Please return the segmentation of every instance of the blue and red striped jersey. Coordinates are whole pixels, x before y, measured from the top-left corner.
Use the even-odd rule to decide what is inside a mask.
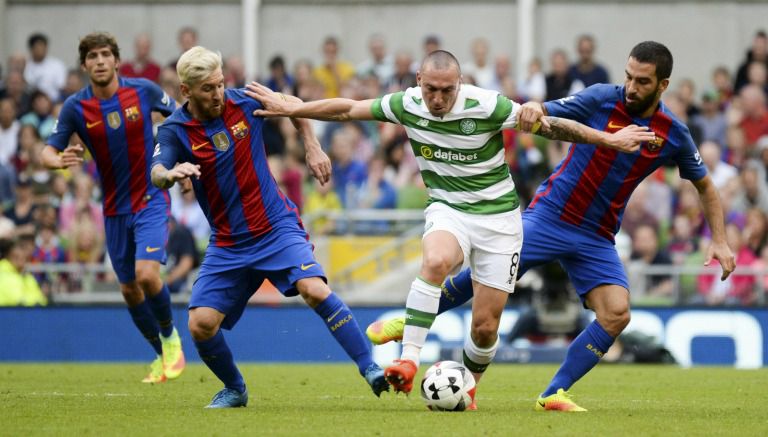
[[[243,89],[226,89],[225,94],[225,103],[222,115],[218,118],[204,122],[194,119],[188,110],[188,103],[178,109],[158,129],[158,139],[153,158],[153,165],[161,164],[170,170],[178,162],[188,162],[200,165],[201,178],[192,180],[197,199],[209,222],[212,231],[210,244],[221,247],[229,247],[252,242],[276,227],[283,221],[300,222],[297,208],[280,190],[269,169],[262,134],[263,118],[253,116],[253,111],[262,107],[259,102],[245,95]]]
[[[103,100],[96,97],[90,85],[70,97],[65,101],[52,134],[47,140],[48,144],[61,151],[66,148],[73,133],[78,133],[96,162],[102,186],[104,216],[135,213],[144,208],[150,199],[161,195],[161,191],[151,184],[150,167],[154,141],[151,112],[155,111],[167,116],[174,111],[176,104],[158,85],[145,79],[119,78],[119,89],[111,98]]]
[[[633,117],[628,113],[624,104],[624,86],[598,84],[590,87],[575,95],[544,103],[549,115],[578,121],[593,128],[613,133],[630,124],[647,126],[656,134],[656,141],[642,144],[639,151],[629,154],[589,144],[571,144],[567,155],[554,170],[553,174],[540,185],[528,208],[543,209],[556,215],[562,220],[601,235],[611,240],[619,229],[626,204],[631,194],[641,181],[665,163],[672,162],[677,164],[681,177],[694,181],[703,178],[707,173],[686,125],[674,116],[662,102],[652,116],[644,119]]]

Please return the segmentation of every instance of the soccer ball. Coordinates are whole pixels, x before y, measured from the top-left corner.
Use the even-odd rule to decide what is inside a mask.
[[[436,363],[427,370],[421,382],[421,395],[428,408],[433,411],[464,411],[472,403],[475,389],[475,381],[472,373],[461,364],[453,361],[442,361]]]

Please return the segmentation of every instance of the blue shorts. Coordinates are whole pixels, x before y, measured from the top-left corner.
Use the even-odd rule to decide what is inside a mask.
[[[523,243],[521,255],[521,264],[518,274],[520,278],[528,269],[557,260],[568,275],[583,303],[587,293],[598,286],[607,284],[618,285],[628,289],[628,281],[624,267],[619,257],[613,242],[596,233],[592,234],[574,225],[563,222],[548,212],[536,209],[525,211],[522,216],[523,226]]]
[[[112,265],[120,283],[124,284],[135,281],[135,260],[150,260],[166,264],[166,246],[168,235],[169,204],[163,199],[153,201],[145,208],[134,214],[127,214],[105,217],[106,245]]]
[[[190,309],[198,307],[210,307],[226,315],[221,327],[231,329],[240,318],[249,299],[258,289],[266,278],[285,296],[295,296],[299,294],[295,286],[297,280],[313,277],[319,277],[326,281],[323,269],[314,257],[312,244],[307,241],[306,232],[296,223],[286,223],[262,236],[258,242],[242,247],[224,247],[208,246],[198,276],[193,286],[189,305]]]

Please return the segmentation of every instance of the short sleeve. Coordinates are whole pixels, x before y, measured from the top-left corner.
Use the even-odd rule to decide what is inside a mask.
[[[678,166],[681,178],[687,179],[692,181],[696,181],[706,176],[707,171],[697,148],[686,128],[681,135],[682,138],[678,153],[673,158]]]
[[[59,117],[54,124],[51,134],[45,142],[60,151],[63,151],[69,144],[69,140],[76,131],[78,113],[76,108],[77,102],[74,98],[68,98],[65,102],[60,112]]]
[[[167,169],[171,169],[178,162],[179,150],[181,149],[182,145],[173,128],[165,125],[161,125],[158,130],[157,139],[152,158],[152,167],[161,164]]]
[[[148,94],[151,100],[151,105],[152,111],[158,112],[168,117],[176,108],[176,101],[172,98],[156,84],[148,81]]]
[[[396,92],[398,93],[387,94],[380,98],[374,100],[372,104],[371,111],[375,119],[382,122],[389,122],[397,124],[403,124],[401,122],[404,110],[403,100],[405,93],[403,92]]]
[[[589,87],[573,95],[559,99],[550,101],[544,103],[548,115],[577,121],[584,123],[599,107],[608,89],[615,90],[615,86],[601,84],[597,84]]]
[[[513,128],[517,128],[517,117],[521,105],[502,95],[498,95],[495,109],[489,118],[490,121],[499,123],[500,127],[500,130]]]

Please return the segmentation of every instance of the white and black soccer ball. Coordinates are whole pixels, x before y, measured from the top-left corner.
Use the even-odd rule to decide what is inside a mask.
[[[463,411],[469,407],[472,402],[475,388],[475,381],[471,372],[460,363],[453,361],[442,361],[436,363],[426,371],[421,383],[421,395],[428,408],[433,411]]]

